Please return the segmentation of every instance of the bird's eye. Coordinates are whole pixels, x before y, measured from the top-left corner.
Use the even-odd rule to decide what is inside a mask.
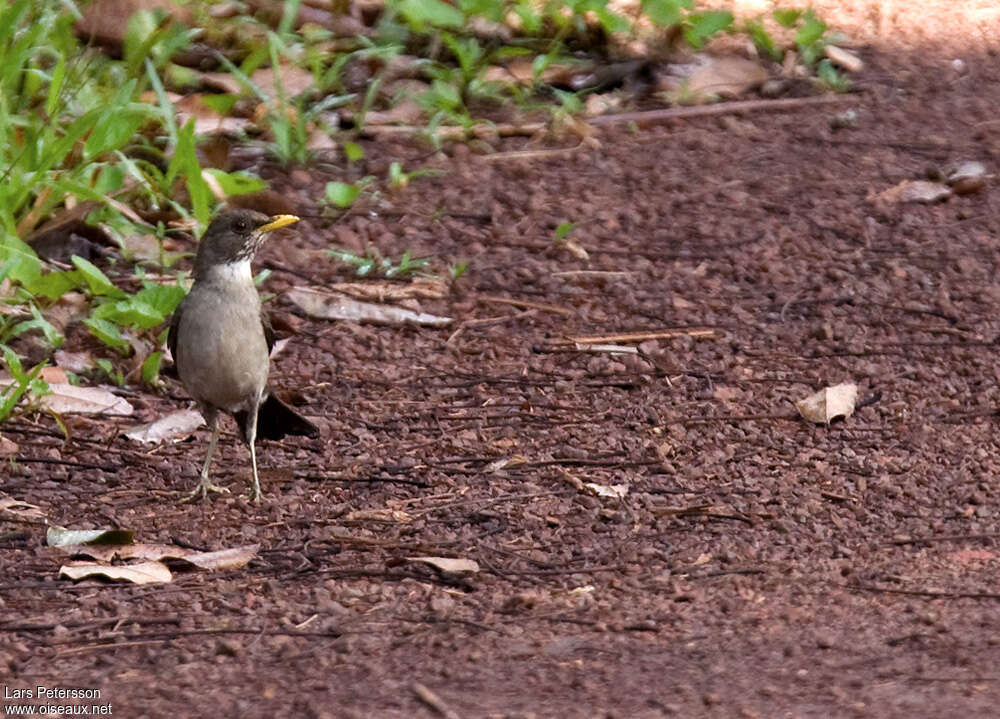
[[[247,229],[247,224],[245,220],[241,219],[237,219],[234,223],[234,229],[238,232],[245,232]]]

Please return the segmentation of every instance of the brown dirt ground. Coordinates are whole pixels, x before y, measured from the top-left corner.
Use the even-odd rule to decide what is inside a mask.
[[[175,502],[195,480],[208,436],[149,451],[118,436],[126,422],[76,420],[68,442],[43,418],[6,425],[22,452],[0,480],[0,491],[41,506],[53,522],[70,526],[121,525],[143,540],[215,549],[260,542],[261,556],[241,571],[178,573],[172,585],[131,586],[57,580],[58,557],[42,546],[42,527],[0,522],[0,681],[8,691],[42,685],[99,689],[116,716],[489,717],[885,717],[996,716],[1000,698],[1000,578],[996,346],[1000,333],[1000,197],[995,188],[933,206],[878,207],[867,197],[953,160],[976,159],[1000,168],[999,15],[986,3],[934,3],[938,15],[916,16],[893,2],[888,20],[867,10],[879,3],[844,3],[841,25],[866,42],[856,127],[831,130],[832,108],[695,120],[598,134],[600,149],[576,148],[533,159],[489,158],[459,146],[436,158],[417,145],[369,143],[365,172],[383,176],[390,159],[443,166],[446,176],[422,179],[335,224],[312,219],[293,240],[268,246],[259,264],[276,268],[267,290],[346,279],[344,269],[312,259],[309,248],[374,245],[394,256],[407,249],[471,266],[455,292],[420,309],[457,318],[445,330],[299,320],[279,297],[275,308],[300,329],[271,372],[325,430],[323,439],[261,444],[265,504],[246,502],[248,459],[230,423],[215,470],[235,494],[192,506]],[[870,403],[847,421],[816,427],[797,419],[791,400],[843,380],[855,380]],[[643,341],[641,356],[582,352],[556,346],[565,335],[708,327],[714,335]],[[417,555],[464,557],[480,562],[479,576],[454,579],[405,559]],[[184,405],[184,390],[171,383],[166,394],[130,396],[145,421]],[[589,262],[552,243],[554,226],[572,220]],[[601,499],[577,488],[580,482],[629,485],[625,500]],[[306,211],[320,190],[274,178]],[[559,311],[500,303],[497,296],[557,307]],[[436,710],[418,697],[420,685],[439,698]],[[498,152],[537,148],[512,138]],[[344,175],[316,170],[316,182]]]

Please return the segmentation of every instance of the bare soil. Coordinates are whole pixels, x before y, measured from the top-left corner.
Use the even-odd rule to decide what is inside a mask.
[[[41,506],[55,524],[132,528],[138,540],[212,549],[260,543],[260,557],[239,571],[177,573],[171,585],[138,586],[57,580],[60,558],[43,545],[43,526],[0,522],[0,683],[9,691],[42,685],[99,689],[116,716],[367,717],[994,717],[1000,704],[1000,530],[997,343],[1000,338],[1000,196],[995,187],[933,205],[886,206],[869,199],[904,180],[964,159],[1000,168],[1000,16],[983,3],[950,3],[929,16],[905,15],[900,4],[883,26],[863,3],[846,4],[842,24],[861,38],[867,67],[845,106],[707,118],[599,132],[599,148],[507,138],[487,156],[461,145],[436,155],[417,143],[369,142],[361,173],[383,176],[390,160],[445,169],[330,223],[314,208],[325,181],[352,176],[327,167],[271,179],[307,219],[296,236],[266,247],[258,264],[275,270],[265,286],[291,342],[272,367],[273,382],[323,427],[323,439],[260,444],[264,504],[247,502],[249,456],[228,423],[213,475],[234,493],[191,505],[176,501],[194,484],[208,439],[204,429],[185,443],[148,450],[121,437],[122,428],[186,405],[184,390],[173,381],[162,395],[134,394],[139,418],[72,420],[69,441],[44,416],[3,426],[22,449],[0,479],[0,491]],[[349,278],[344,269],[312,252],[333,245],[360,250],[370,243],[395,258],[406,250],[470,266],[447,298],[419,301],[420,310],[456,318],[449,328],[381,326],[303,319],[279,293],[295,284],[320,286]],[[792,401],[840,381],[857,381],[864,406],[848,420],[815,427],[798,418]],[[581,351],[564,338],[664,330],[683,329],[673,337],[629,342],[640,354]],[[479,562],[477,575],[452,577],[408,557],[454,556]],[[552,240],[564,221],[589,261]],[[628,486],[623,500],[596,496],[584,483]],[[854,106],[857,123],[834,130],[833,116]],[[557,149],[525,158],[503,153]]]

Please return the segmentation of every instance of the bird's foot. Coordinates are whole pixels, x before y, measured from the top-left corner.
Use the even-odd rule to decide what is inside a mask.
[[[231,492],[228,488],[213,484],[206,478],[202,478],[197,486],[180,501],[184,503],[192,502],[198,499],[205,499],[209,492],[223,494]]]

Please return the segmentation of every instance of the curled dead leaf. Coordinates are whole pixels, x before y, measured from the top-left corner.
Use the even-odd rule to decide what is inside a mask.
[[[339,283],[331,286],[330,289],[359,299],[372,300],[377,302],[398,301],[405,299],[440,299],[448,294],[448,286],[444,281],[433,278],[419,278],[404,284],[396,282],[376,281]]]
[[[187,549],[173,545],[141,543],[137,544],[97,546],[89,545],[62,545],[57,548],[67,555],[89,557],[101,563],[134,559],[138,559],[153,562],[174,561],[206,570],[238,569],[244,566],[258,554],[260,545],[256,544],[208,552],[203,552]]]
[[[603,485],[589,482],[583,484],[590,492],[596,496],[615,499],[623,499],[628,493],[629,489],[629,485],[625,484],[610,485]]]
[[[88,544],[121,545],[131,544],[134,538],[132,531],[117,529],[70,529],[52,524],[46,531],[46,544],[53,547],[68,545],[84,545]]]
[[[334,319],[354,321],[365,321],[386,324],[413,324],[435,326],[444,326],[453,322],[452,318],[438,316],[406,309],[390,305],[384,305],[359,301],[344,296],[303,287],[296,287],[285,293],[286,297],[310,316],[323,319]]]
[[[796,402],[796,407],[801,416],[808,421],[819,424],[829,424],[833,419],[850,417],[854,412],[857,400],[858,388],[855,383],[843,383],[833,386],[827,387],[812,395]]]
[[[426,556],[421,556],[417,557],[408,557],[408,561],[429,565],[446,574],[471,574],[478,573],[480,569],[478,563],[473,560],[467,559]]]
[[[977,192],[985,186],[987,177],[986,167],[978,161],[964,161],[945,171],[945,181],[955,194],[962,195],[972,194]]]
[[[824,53],[831,62],[839,66],[847,72],[858,73],[864,69],[864,62],[854,53],[835,45],[827,45],[824,49]]]
[[[135,426],[125,431],[125,437],[145,444],[169,441],[177,442],[186,438],[199,427],[205,424],[205,420],[200,413],[194,410],[180,410],[164,416],[152,422]]]
[[[873,197],[875,201],[889,204],[902,203],[911,203],[932,204],[948,199],[952,193],[952,189],[943,183],[924,180],[913,181],[905,180],[895,186]]]
[[[21,501],[0,492],[0,514],[16,520],[30,522],[43,522],[46,518],[45,513],[38,507],[29,503]]]
[[[166,583],[172,581],[172,575],[169,569],[163,563],[152,561],[128,565],[110,565],[87,562],[72,562],[62,566],[59,572],[59,576],[68,578],[74,581],[89,577],[104,577],[111,580],[126,581],[141,585],[156,583]]]

